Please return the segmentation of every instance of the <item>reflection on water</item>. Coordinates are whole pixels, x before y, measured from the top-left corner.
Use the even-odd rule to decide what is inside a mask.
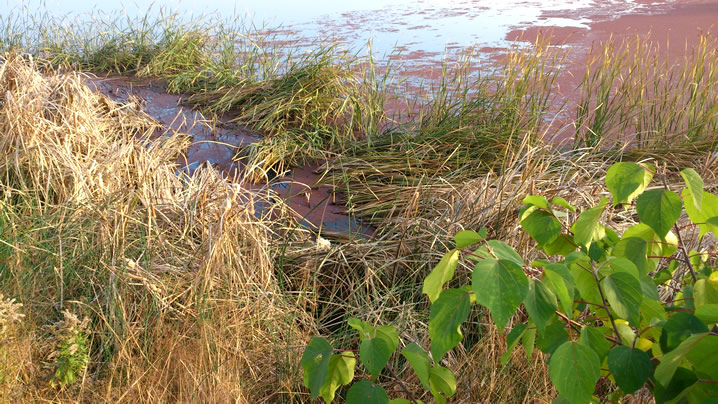
[[[228,19],[239,17],[246,18],[258,26],[277,27],[306,44],[318,40],[336,41],[352,51],[361,50],[371,39],[374,52],[380,56],[398,50],[408,53],[420,51],[430,55],[442,54],[445,50],[475,45],[491,47],[502,47],[506,45],[506,35],[510,30],[530,26],[555,26],[589,28],[588,23],[595,18],[608,19],[639,10],[649,12],[651,6],[631,0],[549,0],[537,1],[515,0],[366,0],[359,2],[344,2],[332,0],[284,0],[258,1],[254,0],[198,2],[175,0],[154,1],[151,6],[119,0],[102,2],[73,0],[0,0],[5,6],[0,14],[28,12],[32,14],[44,10],[59,16],[84,14],[142,16],[148,12],[158,14],[162,10],[165,14],[174,12],[189,18],[215,13]],[[671,2],[665,0],[651,2],[655,4]]]

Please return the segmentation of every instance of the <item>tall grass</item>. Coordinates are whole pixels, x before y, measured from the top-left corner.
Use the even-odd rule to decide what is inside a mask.
[[[690,153],[714,149],[718,141],[718,95],[715,90],[718,80],[718,44],[715,37],[703,35],[697,45],[690,50],[687,45],[682,59],[671,58],[668,49],[661,50],[656,43],[641,37],[619,43],[611,38],[607,43],[594,47],[589,53],[586,73],[580,85],[581,96],[577,109],[575,147],[611,147],[611,143],[630,142],[630,148],[654,156],[667,155],[668,160],[672,159],[671,153],[686,151]]]

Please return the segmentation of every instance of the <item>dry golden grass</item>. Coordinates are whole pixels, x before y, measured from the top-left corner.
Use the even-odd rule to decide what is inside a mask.
[[[11,400],[29,401],[44,400],[104,402],[176,402],[275,401],[298,394],[302,380],[296,365],[307,336],[317,332],[312,318],[294,306],[294,297],[281,294],[274,274],[279,230],[293,223],[266,192],[249,192],[227,183],[212,169],[202,169],[189,178],[176,175],[176,159],[189,142],[180,134],[157,141],[148,140],[158,125],[131,104],[120,105],[87,90],[80,74],[39,73],[33,64],[13,54],[0,67],[0,172],[3,178],[0,194],[0,230],[3,242],[3,292],[22,301],[25,318],[16,328],[20,341],[31,341],[30,353],[3,351],[26,369],[7,374]],[[57,350],[41,327],[55,322],[64,308],[89,319],[90,363],[75,385],[60,391],[49,386],[55,367],[47,354]],[[262,201],[275,208],[254,212],[255,202]]]

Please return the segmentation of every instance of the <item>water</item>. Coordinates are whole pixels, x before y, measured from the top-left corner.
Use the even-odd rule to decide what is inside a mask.
[[[670,3],[670,1],[655,1],[648,5],[631,0],[549,0],[537,1],[515,0],[365,0],[361,2],[344,2],[332,0],[297,0],[247,1],[216,0],[211,2],[199,2],[176,0],[162,0],[153,2],[151,6],[126,1],[34,0],[0,0],[5,5],[0,15],[46,12],[59,16],[87,17],[90,13],[96,17],[126,15],[130,17],[172,12],[191,18],[214,14],[231,19],[235,17],[245,18],[258,26],[273,27],[306,44],[319,39],[335,41],[353,51],[359,51],[371,41],[373,51],[379,55],[400,51],[406,54],[433,57],[441,55],[448,49],[458,49],[470,46],[490,47],[504,47],[508,46],[507,35],[512,30],[533,26],[551,26],[590,29],[589,23],[597,19],[611,19],[630,12],[650,12],[652,5]]]

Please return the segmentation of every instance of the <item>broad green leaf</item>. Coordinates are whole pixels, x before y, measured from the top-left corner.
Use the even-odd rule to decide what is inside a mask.
[[[393,353],[398,348],[399,338],[397,330],[393,326],[387,325],[382,326],[376,327],[375,333],[376,337],[385,339],[384,340],[388,343],[391,350]]]
[[[549,255],[558,255],[565,256],[575,251],[576,251],[576,247],[571,236],[563,233],[561,233],[555,240],[550,243],[539,246]]]
[[[568,340],[568,333],[563,324],[555,322],[546,327],[545,332],[539,334],[535,345],[543,352],[547,354],[551,354],[560,346]]]
[[[431,364],[431,360],[426,352],[420,346],[415,343],[411,343],[402,350],[402,354],[407,360],[419,379],[424,389],[429,390],[429,379]]]
[[[703,193],[704,181],[700,176],[693,168],[687,168],[683,170],[682,169],[681,174],[692,197],[690,198],[692,202],[696,209],[700,210],[702,206]]]
[[[315,337],[311,339],[304,352],[300,363],[304,370],[304,383],[306,387],[310,389],[312,399],[316,398],[320,395],[320,391],[325,382],[329,369],[329,363],[333,352],[333,348],[326,339],[319,337]]]
[[[455,377],[451,371],[443,367],[437,365],[430,369],[430,391],[438,403],[445,403],[447,398],[452,397],[456,391],[456,381]]]
[[[521,267],[514,262],[507,260],[486,259],[476,264],[472,276],[472,287],[478,303],[488,308],[499,330],[503,329],[528,292],[528,280]]]
[[[540,282],[530,279],[528,292],[524,301],[524,305],[530,317],[538,328],[539,332],[543,332],[548,321],[555,313],[557,306],[556,297],[546,285]]]
[[[697,342],[709,335],[708,333],[703,333],[699,334],[695,334],[682,341],[677,347],[663,356],[660,363],[655,369],[654,376],[657,382],[664,386],[668,386],[670,381],[678,367]]]
[[[632,276],[636,279],[640,279],[639,271],[636,266],[632,261],[627,258],[623,257],[610,257],[608,261],[608,266],[613,270],[605,275],[616,272],[620,272],[627,273]]]
[[[456,244],[456,248],[460,248],[459,249],[467,247],[481,241],[485,239],[487,231],[486,227],[482,227],[478,232],[467,230],[461,231],[454,236]]]
[[[374,336],[374,327],[367,323],[361,320],[355,318],[351,318],[346,322],[350,327],[356,329],[359,333],[361,342]]]
[[[686,212],[693,223],[698,224],[699,228],[700,228],[699,237],[703,237],[706,233],[710,231],[718,237],[718,223],[710,223],[709,220],[714,217],[718,216],[718,196],[704,191],[702,199],[701,209],[697,209],[693,203],[686,203],[685,208]],[[682,191],[682,196],[684,200],[692,200],[693,198],[691,191],[687,188]]]
[[[667,320],[667,315],[665,310],[663,306],[660,301],[649,298],[644,298],[641,303],[641,315],[645,320],[645,322],[650,324],[654,321],[663,321]]]
[[[460,326],[468,317],[470,310],[470,302],[469,293],[456,289],[448,289],[441,293],[438,299],[432,304],[430,309],[429,332],[431,343],[431,352],[434,360],[438,362],[443,356],[447,352],[456,346],[461,340],[463,336],[461,332]]]
[[[643,295],[644,299],[660,300],[660,299],[657,287],[649,276],[645,276],[644,278],[640,279],[641,288]]]
[[[505,353],[503,354],[500,363],[503,368],[511,357],[513,351],[518,344],[521,338],[524,334],[527,329],[527,324],[517,324],[511,331],[508,335],[506,339],[507,348]]]
[[[647,242],[641,238],[633,237],[626,238],[624,235],[624,238],[615,245],[611,253],[613,257],[619,257],[627,259],[631,261],[637,269],[640,276],[644,276],[648,273],[647,254]],[[656,234],[652,231],[651,229],[651,234]]]
[[[704,279],[698,279],[693,286],[694,307],[698,308],[706,304],[718,304],[718,282]]]
[[[636,334],[634,330],[630,326],[626,320],[620,319],[616,319],[614,322],[620,338],[624,345],[633,345],[636,338]]]
[[[627,320],[633,325],[638,326],[640,319],[640,307],[643,296],[640,283],[636,278],[627,273],[621,272],[617,272],[606,277],[601,283],[606,299],[611,307],[616,313],[620,317]]]
[[[573,308],[574,292],[575,287],[570,270],[565,265],[556,263],[548,264],[543,272],[543,281],[554,293],[559,300],[564,313],[570,317],[572,317]]]
[[[608,356],[607,361],[608,367],[612,374],[617,384],[625,393],[630,394],[641,388],[648,379],[650,375],[653,365],[648,354],[641,350],[620,345],[611,350]]]
[[[573,212],[575,212],[576,211],[576,207],[572,205],[563,198],[561,197],[554,197],[551,201],[552,204],[558,205],[563,207]]]
[[[578,290],[582,300],[597,305],[603,305],[602,301],[596,280],[593,274],[578,265],[590,268],[590,265],[586,264],[573,264],[569,267],[574,280],[577,291]]]
[[[427,295],[432,303],[438,298],[441,293],[444,284],[453,278],[455,269],[458,263],[460,251],[455,249],[444,255],[444,256],[433,270],[425,279],[422,292]]]
[[[604,334],[597,328],[588,326],[584,326],[581,330],[580,338],[579,341],[593,350],[597,355],[601,363],[608,353],[611,347],[611,343],[606,338]]]
[[[568,341],[557,348],[551,356],[549,363],[549,372],[551,380],[560,394],[573,403],[586,403],[590,401],[597,381],[600,375],[600,362],[598,357],[592,349],[580,343]]]
[[[511,261],[515,263],[519,266],[523,267],[525,264],[523,260],[519,254],[511,247],[507,244],[503,242],[496,240],[491,240],[486,242],[497,259],[502,260],[506,260]],[[494,256],[489,256],[486,258],[491,258]]]
[[[630,162],[620,162],[611,166],[607,172],[606,177],[606,186],[613,196],[614,206],[621,203],[629,203],[644,191],[653,177],[653,174],[638,164]]]
[[[694,315],[706,324],[710,325],[718,323],[718,304],[707,304],[697,308]]]
[[[694,370],[699,377],[710,380],[718,380],[718,335],[709,334],[705,337],[697,341],[687,353],[686,357],[693,366]]]
[[[521,339],[524,350],[526,354],[527,360],[531,360],[534,349],[537,332],[536,327],[532,327],[527,329]]]
[[[686,368],[678,367],[675,372],[668,385],[664,386],[660,383],[654,383],[654,395],[657,403],[683,403],[686,395],[689,391],[691,387],[695,385],[697,381],[697,376]]]
[[[528,195],[522,200],[522,204],[527,205],[533,205],[543,209],[549,209],[549,204],[546,198],[542,196],[538,195]]]
[[[560,236],[562,228],[560,222],[552,214],[533,206],[522,211],[521,218],[521,226],[536,242],[542,245],[551,243]]]
[[[577,220],[572,224],[571,229],[574,235],[574,241],[578,244],[584,246],[588,245],[593,241],[601,240],[605,234],[605,227],[598,222],[604,210],[605,203],[596,207],[583,211]]]
[[[387,394],[383,387],[365,380],[354,383],[347,393],[346,400],[346,404],[389,404],[389,399]]]
[[[384,369],[393,352],[388,342],[383,337],[374,337],[376,338],[365,339],[360,345],[360,359],[375,380],[378,375]]]
[[[662,332],[660,338],[660,345],[663,352],[667,353],[673,350],[681,344],[681,342],[691,335],[700,334],[708,331],[707,326],[697,317],[693,314],[688,312],[677,312],[672,314],[663,326]]]
[[[336,390],[342,385],[347,385],[351,383],[354,378],[354,373],[356,362],[354,355],[351,351],[346,351],[339,355],[337,354],[333,354],[330,359],[328,369],[328,376],[320,391],[320,395],[326,403],[332,402],[335,396]]]
[[[638,215],[640,221],[650,226],[658,235],[662,241],[676,222],[681,213],[682,209],[681,198],[676,194],[670,191],[663,189],[657,189],[644,192],[636,201],[636,208]]]

